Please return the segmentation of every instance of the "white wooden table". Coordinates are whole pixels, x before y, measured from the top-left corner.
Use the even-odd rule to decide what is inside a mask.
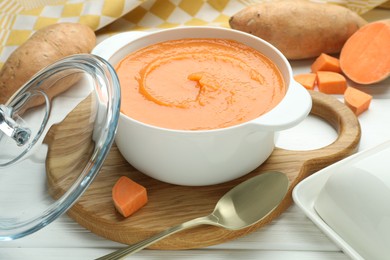
[[[130,258],[132,259],[260,259],[319,260],[326,259],[339,260],[350,259],[310,221],[297,206],[293,205],[278,218],[266,226],[242,238],[222,244],[206,248],[191,250],[173,251],[143,250]],[[32,235],[14,241],[0,242],[0,259],[93,259],[99,257],[123,246],[124,245],[101,238],[85,229],[66,215],[64,215],[45,228]],[[362,132],[362,136],[359,150],[365,150],[390,139],[390,78],[378,85],[360,88],[374,96],[369,111],[359,116]],[[302,150],[319,148],[331,143],[336,137],[336,132],[330,126],[319,119],[311,116],[297,126],[280,134],[277,146],[290,149]],[[374,20],[384,18],[390,18],[390,10],[376,10],[365,15],[366,20]],[[294,73],[308,72],[312,60],[292,62]],[[342,96],[336,96],[341,100]]]

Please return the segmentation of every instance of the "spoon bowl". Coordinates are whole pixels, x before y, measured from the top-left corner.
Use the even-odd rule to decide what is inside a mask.
[[[288,190],[289,182],[287,176],[281,172],[273,171],[265,172],[249,179],[236,186],[219,199],[215,207],[213,212],[207,216],[196,218],[178,225],[170,228],[152,237],[139,242],[135,244],[116,251],[97,259],[104,260],[108,260],[119,259],[130,254],[133,254],[170,235],[186,229],[201,225],[211,225],[220,227],[231,230],[237,230],[245,228],[259,222],[274,210],[284,198]]]
[[[271,172],[266,172],[251,178],[238,185],[229,191],[218,201],[212,214],[214,216],[219,220],[213,225],[222,227],[231,230],[237,230],[245,228],[256,223],[268,215],[281,201],[284,197],[288,189],[288,179],[286,175],[280,172],[273,171]]]

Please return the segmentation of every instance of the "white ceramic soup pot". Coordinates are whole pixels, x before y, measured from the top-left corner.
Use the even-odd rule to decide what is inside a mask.
[[[140,122],[122,113],[120,115],[115,142],[119,150],[126,160],[139,171],[155,179],[172,184],[192,186],[198,186],[218,184],[238,178],[252,171],[262,164],[271,154],[275,146],[275,132],[289,128],[299,123],[309,114],[312,105],[310,93],[294,80],[291,67],[284,55],[270,44],[259,38],[246,33],[230,29],[211,27],[180,27],[155,32],[126,32],[115,35],[103,41],[95,47],[92,53],[102,57],[110,62],[114,66],[128,54],[146,46],[161,42],[186,38],[218,38],[235,40],[253,48],[260,52],[273,61],[281,72],[286,86],[286,93],[282,100],[272,109],[259,117],[247,122],[224,128],[208,130],[175,130],[158,127]]]

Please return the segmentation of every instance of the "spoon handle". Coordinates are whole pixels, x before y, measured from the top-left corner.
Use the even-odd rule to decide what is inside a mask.
[[[135,253],[166,237],[170,235],[186,229],[201,225],[207,224],[212,225],[216,225],[218,221],[214,215],[208,215],[210,216],[201,217],[188,221],[173,227],[167,229],[151,237],[129,246],[118,250],[106,255],[96,259],[97,260],[113,260],[120,259],[124,257]]]

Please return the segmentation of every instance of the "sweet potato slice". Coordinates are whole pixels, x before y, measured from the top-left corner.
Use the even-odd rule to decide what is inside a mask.
[[[344,74],[351,80],[360,84],[371,84],[379,82],[387,78],[390,74],[390,20],[385,20],[383,21],[373,22],[362,27],[347,40],[340,53],[340,66]]]
[[[331,71],[339,73],[341,73],[340,63],[338,58],[334,57],[324,53],[323,53],[318,57],[317,57],[315,61],[314,61],[311,66],[311,70],[314,74],[315,73],[318,71]]]
[[[302,73],[304,74],[300,74],[294,75],[294,79],[304,87],[309,90],[314,90],[315,86],[316,80],[317,75],[314,73]]]
[[[347,87],[347,82],[345,77],[339,73],[326,71],[318,71],[317,74],[317,84],[319,91],[328,94],[344,94],[345,91]]]
[[[359,115],[368,109],[370,105],[372,98],[372,96],[364,92],[352,87],[347,87],[347,88],[344,94],[344,103],[356,114],[354,115]]]
[[[127,217],[131,215],[145,205],[148,201],[147,192],[145,188],[141,185],[137,183],[125,176],[121,176],[115,184],[112,189],[112,197],[115,207],[122,216]]]

